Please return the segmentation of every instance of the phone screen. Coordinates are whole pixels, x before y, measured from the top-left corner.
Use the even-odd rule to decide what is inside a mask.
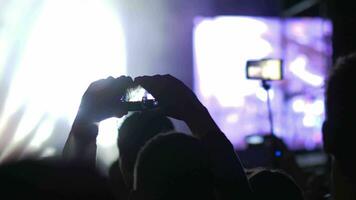
[[[126,93],[123,100],[126,102],[137,102],[145,100],[152,100],[156,99],[141,86],[137,86],[133,88],[129,88]]]
[[[125,95],[121,100],[123,104],[129,112],[130,111],[142,111],[151,109],[155,108],[159,106],[158,101],[156,101],[154,97],[141,86],[137,86],[137,87],[127,89],[127,91]]]

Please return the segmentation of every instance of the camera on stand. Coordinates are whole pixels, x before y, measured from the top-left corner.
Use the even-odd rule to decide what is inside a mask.
[[[277,167],[278,161],[282,158],[284,153],[280,146],[276,144],[279,139],[275,136],[274,130],[273,115],[270,98],[269,91],[271,87],[270,81],[277,81],[283,79],[283,61],[280,59],[263,59],[259,60],[251,60],[247,61],[246,68],[246,78],[256,80],[261,80],[262,86],[265,90],[267,94],[267,100],[268,116],[270,125],[270,129],[269,133],[263,134],[248,135],[245,139],[248,149],[242,154],[248,161],[247,165],[251,167],[261,166],[270,167]]]
[[[282,80],[283,78],[283,63],[282,59],[274,59],[266,58],[268,59],[255,60],[251,60],[247,61],[246,68],[246,75],[248,79],[250,79],[261,80],[262,84],[262,87],[266,90],[267,96],[267,103],[268,113],[270,124],[270,135],[274,135],[273,113],[272,112],[270,98],[269,91],[271,87],[269,81],[273,81]]]

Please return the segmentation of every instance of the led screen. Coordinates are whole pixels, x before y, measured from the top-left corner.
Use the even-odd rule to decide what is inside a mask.
[[[268,134],[270,129],[267,106],[267,94],[261,86],[261,81],[246,79],[246,61],[267,58],[283,58],[283,74],[284,80],[271,82],[272,86],[270,92],[273,115],[275,134],[283,139],[292,150],[306,149],[310,150],[320,148],[322,143],[321,128],[324,117],[324,80],[330,64],[331,54],[331,43],[332,25],[330,21],[320,18],[294,18],[282,20],[277,18],[247,17],[233,16],[220,16],[212,18],[204,18],[200,17],[195,20],[194,35],[194,85],[195,91],[199,98],[208,109],[220,127],[238,150],[247,147],[243,139],[247,136],[253,134]]]

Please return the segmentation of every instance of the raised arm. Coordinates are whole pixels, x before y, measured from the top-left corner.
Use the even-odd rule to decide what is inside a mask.
[[[77,162],[85,162],[88,166],[95,167],[96,155],[96,138],[98,134],[98,123],[103,120],[112,117],[121,117],[127,113],[127,110],[120,104],[120,100],[129,86],[133,84],[133,80],[129,77],[122,76],[117,78],[110,77],[106,79],[102,79],[91,83],[82,98],[80,106],[64,148],[63,151],[63,157],[65,160]]]
[[[190,128],[194,136],[195,136],[205,143],[210,155],[211,167],[213,174],[214,174],[215,186],[218,199],[247,199],[251,196],[251,192],[247,178],[245,174],[244,169],[230,142],[216,124],[205,107],[201,103],[193,92],[179,80],[169,75],[156,75],[154,76],[145,76],[136,78],[134,82],[142,86],[155,97],[159,101],[160,107],[159,112],[163,112],[168,116],[184,121]]]

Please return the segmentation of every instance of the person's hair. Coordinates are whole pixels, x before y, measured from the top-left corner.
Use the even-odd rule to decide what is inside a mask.
[[[302,191],[292,178],[284,172],[276,170],[270,170],[261,168],[255,170],[249,177],[249,181],[255,197],[255,199],[263,199],[284,200],[303,200],[303,195]]]
[[[355,166],[356,158],[354,154],[356,150],[355,140],[356,136],[356,125],[355,121],[356,117],[356,96],[355,92],[356,80],[356,54],[354,53],[339,59],[331,71],[327,84],[326,93],[326,121],[323,128],[323,134],[324,146],[327,152],[332,154],[339,162],[340,166],[344,172],[349,171],[353,171]]]
[[[145,145],[140,152],[135,166],[134,187],[135,192],[147,199],[214,199],[214,193],[212,176],[209,165],[208,156],[203,144],[197,138],[180,133],[170,133],[160,135],[154,138]]]
[[[133,174],[135,162],[139,151],[144,144],[149,140],[158,134],[163,133],[174,130],[174,126],[170,119],[167,117],[158,113],[152,112],[135,112],[125,119],[119,130],[118,141],[118,147],[120,155],[120,166],[121,170],[124,180],[129,188],[132,189],[133,178]]]

